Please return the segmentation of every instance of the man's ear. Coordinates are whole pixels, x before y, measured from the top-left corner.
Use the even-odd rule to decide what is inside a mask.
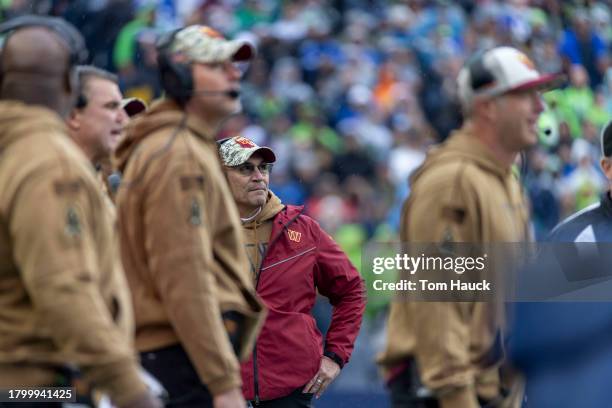
[[[480,111],[483,116],[490,121],[493,121],[497,119],[498,111],[501,109],[499,105],[500,100],[494,99],[485,99],[479,101],[480,107]]]
[[[601,168],[609,182],[612,182],[612,163],[611,159],[606,157],[602,157],[600,161],[600,164]]]
[[[81,126],[80,113],[78,109],[74,108],[73,108],[70,113],[67,120],[66,121],[67,126],[72,130],[74,131],[78,131],[79,130]]]
[[[479,117],[482,119],[486,119],[490,120],[495,114],[495,110],[494,101],[491,99],[479,98],[475,98],[472,102],[470,110],[472,117]]]

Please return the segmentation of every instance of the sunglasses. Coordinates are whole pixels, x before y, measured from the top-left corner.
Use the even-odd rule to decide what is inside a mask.
[[[262,175],[268,175],[271,171],[273,164],[271,163],[262,163],[257,166],[251,163],[244,163],[237,166],[228,167],[237,171],[244,176],[251,176],[254,172],[256,167]]]

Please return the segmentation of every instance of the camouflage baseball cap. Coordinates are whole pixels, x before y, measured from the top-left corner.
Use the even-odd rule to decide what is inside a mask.
[[[217,31],[207,26],[199,25],[192,25],[180,30],[175,34],[169,49],[173,53],[183,54],[192,61],[203,63],[212,63],[228,61],[246,61],[252,59],[255,54],[255,49],[249,42],[237,40],[230,41],[226,39]]]
[[[218,142],[219,146],[219,153],[224,165],[231,167],[238,166],[246,162],[256,152],[261,154],[264,163],[273,163],[277,160],[274,153],[269,147],[260,147],[251,140],[241,136],[236,136],[230,138],[221,140]]]

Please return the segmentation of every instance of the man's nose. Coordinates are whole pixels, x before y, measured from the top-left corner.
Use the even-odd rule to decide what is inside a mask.
[[[226,71],[229,79],[232,80],[239,80],[242,76],[242,72],[239,68],[236,63],[229,63],[228,65],[227,63]]]
[[[260,167],[255,166],[251,175],[251,179],[254,181],[260,181],[264,179],[264,175],[262,171],[258,168]]]
[[[124,125],[126,125],[129,119],[129,118],[127,114],[123,108],[120,108],[117,113],[116,120],[117,123]]]

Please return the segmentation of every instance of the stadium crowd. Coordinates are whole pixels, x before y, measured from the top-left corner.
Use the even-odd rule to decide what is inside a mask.
[[[229,36],[246,37],[257,46],[258,56],[248,68],[244,90],[245,112],[228,123],[222,136],[239,133],[282,153],[272,175],[272,186],[285,203],[306,204],[309,212],[349,250],[372,238],[384,239],[396,233],[399,221],[399,205],[408,193],[407,177],[421,162],[429,145],[446,138],[461,122],[454,80],[467,55],[498,44],[512,45],[529,53],[543,72],[566,72],[568,79],[567,87],[545,95],[548,108],[541,121],[541,145],[530,153],[522,168],[531,200],[537,237],[545,235],[562,217],[595,201],[605,185],[596,165],[598,158],[596,137],[612,111],[612,70],[608,69],[612,35],[610,10],[606,1],[579,2],[538,0],[476,1],[411,0],[391,2],[379,1],[305,0],[278,2],[269,0],[219,1],[117,0],[41,1],[5,0],[0,16],[5,19],[31,11],[65,17],[84,34],[94,65],[119,73],[123,93],[149,101],[160,95],[154,44],[162,31],[192,23],[206,24]]]

